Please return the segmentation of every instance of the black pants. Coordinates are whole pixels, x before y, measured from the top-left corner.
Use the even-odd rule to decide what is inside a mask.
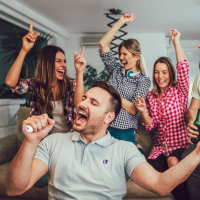
[[[154,169],[161,173],[167,170],[168,168],[167,159],[165,155],[164,154],[160,154],[155,160],[153,159],[148,159],[148,163],[153,167],[154,167]],[[189,200],[187,190],[186,183],[184,182],[182,183],[172,190],[172,194],[173,194],[176,200]]]
[[[187,188],[188,192],[189,199],[192,200],[199,200],[200,198],[200,163],[188,178],[186,181]],[[186,157],[189,154],[196,148],[196,144],[192,144],[194,145],[190,145],[184,152],[181,157],[182,159]]]

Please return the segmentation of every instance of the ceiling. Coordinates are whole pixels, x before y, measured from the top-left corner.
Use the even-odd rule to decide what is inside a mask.
[[[112,22],[103,13],[107,13],[110,8],[118,8],[124,12],[130,13],[133,12],[138,16],[135,21],[130,24],[124,29],[128,32],[135,33],[157,33],[164,32],[169,36],[168,30],[171,28],[175,28],[182,33],[181,39],[190,40],[196,40],[200,39],[200,0],[33,0],[15,0],[55,23],[70,33],[100,33],[108,31],[107,23]]]

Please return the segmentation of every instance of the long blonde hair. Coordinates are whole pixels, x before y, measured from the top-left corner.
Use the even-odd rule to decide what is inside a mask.
[[[50,45],[46,45],[48,46],[43,47],[39,54],[34,80],[34,87],[37,101],[36,102],[36,110],[38,114],[49,113],[47,114],[52,114],[53,109],[53,105],[51,101],[53,98],[52,89],[57,83],[59,89],[57,94],[56,95],[57,99],[62,100],[63,104],[64,105],[66,90],[70,92],[71,90],[72,92],[72,86],[69,81],[70,77],[69,78],[65,72],[63,79],[64,80],[57,80],[55,72],[55,61],[56,53],[61,51],[64,55],[64,51],[60,48],[56,46]]]
[[[141,46],[139,42],[137,41],[139,40],[133,39],[129,39],[125,40],[119,45],[118,50],[118,55],[120,55],[120,51],[123,46],[130,52],[133,54],[131,55],[138,55],[141,57],[137,60],[136,65],[137,70],[142,72],[146,75],[145,69],[143,64],[141,54],[142,56]]]
[[[157,93],[157,91],[159,95],[161,92],[160,88],[157,83],[155,79],[155,67],[157,63],[163,63],[167,65],[169,73],[170,79],[169,85],[167,86],[172,86],[176,85],[177,81],[176,80],[176,71],[173,63],[171,59],[167,57],[161,57],[157,59],[154,64],[153,71],[153,86],[152,93]]]

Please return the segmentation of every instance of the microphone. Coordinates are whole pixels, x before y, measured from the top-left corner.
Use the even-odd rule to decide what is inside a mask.
[[[33,128],[29,125],[26,125],[25,130],[28,132],[33,132]],[[50,114],[48,114],[48,117],[51,119],[53,119],[53,116]]]

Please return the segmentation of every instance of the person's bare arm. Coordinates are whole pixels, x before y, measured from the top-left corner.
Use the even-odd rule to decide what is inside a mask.
[[[181,33],[179,32],[175,29],[170,29],[169,31],[172,42],[175,48],[177,62],[180,62],[186,59],[185,55],[180,44],[180,39]]]
[[[22,144],[18,152],[11,163],[9,168],[7,174],[5,182],[5,190],[8,196],[14,196],[22,194],[33,186],[36,181],[48,172],[48,166],[43,162],[39,160],[34,158],[35,151],[41,139],[45,137],[51,129],[55,121],[51,119],[45,114],[39,116],[34,116],[28,119],[23,122],[22,130],[25,136]],[[32,125],[34,132],[28,133],[25,129],[26,125]]]
[[[109,45],[111,42],[113,38],[121,27],[126,23],[128,23],[134,20],[137,16],[138,15],[133,16],[133,14],[134,13],[130,14],[125,13],[113,26],[101,39],[99,43],[100,47],[102,53],[105,53],[110,51],[109,46]]]
[[[83,71],[86,65],[86,62],[84,58],[83,57],[84,51],[84,47],[83,47],[80,55],[77,55],[77,52],[75,52],[74,57],[74,64],[76,69],[77,79],[77,83],[74,96],[74,105],[77,107],[80,102],[82,101],[82,97],[84,93],[84,88],[83,75]]]
[[[122,97],[121,96],[122,104],[122,108],[129,112],[130,114],[135,115],[136,114],[136,110],[134,104],[131,102],[127,100]]]
[[[191,141],[191,137],[194,138],[196,138],[199,133],[198,134],[198,128],[194,125],[194,121],[195,121],[197,114],[199,108],[200,110],[200,100],[196,99],[192,97],[192,98],[189,109],[188,109],[186,117],[187,125],[187,134],[188,140],[192,145],[193,143]],[[196,129],[197,131],[195,131]]]
[[[135,105],[137,109],[141,112],[142,116],[142,120],[144,123],[144,124],[148,125],[152,125],[152,122],[148,114],[148,110],[147,109],[145,100],[141,97],[139,96],[138,95],[136,101]]]
[[[29,33],[23,37],[22,42],[22,49],[20,51],[18,56],[13,64],[10,69],[6,77],[5,81],[6,85],[10,87],[14,87],[17,83],[19,79],[20,74],[23,62],[27,53],[28,53],[33,46],[37,37],[40,33],[38,33],[34,34],[33,29],[33,22],[31,21],[29,29]]]
[[[162,196],[170,192],[178,185],[187,179],[188,177],[194,170],[200,162],[200,143],[198,143],[197,148],[190,154],[176,165],[170,168],[164,172],[162,173],[156,171],[150,164],[146,163],[142,163],[137,166],[133,171],[131,175],[131,179],[137,184],[144,188],[157,194]]]

